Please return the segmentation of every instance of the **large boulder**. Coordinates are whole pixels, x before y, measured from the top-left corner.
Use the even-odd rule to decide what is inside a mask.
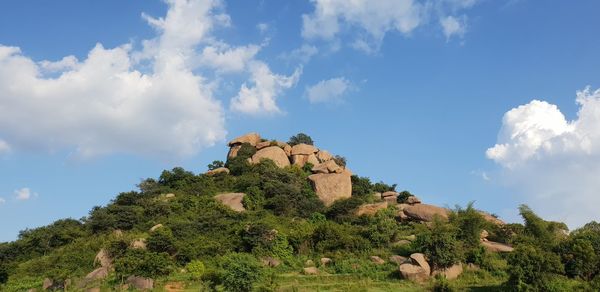
[[[402,277],[402,278],[415,282],[423,282],[427,281],[429,277],[429,273],[424,269],[420,266],[409,263],[404,263],[399,265],[399,271]]]
[[[508,245],[501,243],[491,241],[483,240],[482,239],[481,243],[483,247],[487,250],[491,252],[511,252],[515,249],[514,248]]]
[[[257,151],[252,157],[252,163],[255,164],[259,163],[263,159],[269,159],[273,161],[278,167],[282,168],[290,165],[289,157],[285,154],[284,150],[279,147],[275,146],[270,146]]]
[[[137,239],[132,242],[130,246],[134,249],[146,249],[146,240],[142,238],[143,239]]]
[[[257,143],[256,148],[258,150],[271,146],[271,141],[265,141]]]
[[[91,272],[85,276],[85,280],[87,281],[91,281],[104,279],[108,277],[109,271],[107,267],[100,267]]]
[[[431,270],[430,266],[426,260],[424,254],[420,253],[414,253],[410,255],[410,258],[413,263],[419,266],[424,269],[427,273],[428,275],[431,271]]]
[[[227,158],[228,160],[237,157],[237,155],[242,146],[240,145],[242,144],[239,144],[231,146],[227,155]]]
[[[315,267],[307,267],[303,269],[303,273],[306,275],[317,275],[318,273],[318,269]]]
[[[409,262],[410,262],[409,259],[403,256],[397,255],[393,255],[389,257],[389,261],[398,265],[403,264]]]
[[[447,209],[431,205],[425,204],[416,204],[414,205],[409,205],[404,207],[403,212],[408,217],[413,220],[419,221],[432,222],[436,216],[447,221],[449,212]]]
[[[45,278],[43,281],[42,286],[42,290],[47,290],[51,289],[54,285],[54,284],[53,280],[49,279],[50,278]]]
[[[355,214],[358,216],[365,215],[372,215],[376,214],[379,210],[386,209],[388,206],[388,202],[385,201],[383,202],[368,204],[364,204],[358,207]]]
[[[230,141],[228,144],[230,147],[235,145],[239,145],[244,143],[248,143],[253,146],[255,146],[259,143],[261,142],[261,138],[259,134],[257,133],[249,133],[242,136],[236,138]]]
[[[479,214],[481,214],[485,221],[498,225],[503,225],[507,224],[505,222],[486,212],[480,211],[479,210]]]
[[[385,264],[385,259],[384,261],[381,257],[377,256],[371,256],[370,258],[371,262],[375,264],[376,265],[381,265]]]
[[[106,267],[108,268],[112,267],[112,260],[109,254],[105,249],[101,249],[97,254],[94,260],[94,265],[98,264],[102,267]]]
[[[242,212],[246,210],[245,209],[243,205],[243,199],[245,195],[244,193],[225,193],[214,196],[216,200],[227,206],[234,211],[238,212]]]
[[[314,166],[319,164],[318,160],[314,154],[306,155],[302,154],[299,154],[295,155],[291,155],[292,163],[302,168],[306,163],[310,163]]]
[[[132,287],[139,290],[146,290],[153,289],[154,284],[153,280],[154,279],[135,276],[130,276],[129,278],[128,276],[126,283]]]
[[[229,174],[230,172],[230,170],[228,168],[224,167],[220,167],[215,169],[207,171],[205,175],[212,176],[219,174]]]
[[[329,151],[323,150],[319,150],[316,155],[316,156],[320,162],[324,162],[329,161],[333,159],[333,155],[328,152]]]
[[[309,155],[314,154],[318,152],[318,149],[312,145],[305,144],[301,143],[303,144],[298,144],[293,146],[291,151],[291,155]]]
[[[344,170],[343,169],[342,167],[338,166],[334,160],[329,160],[316,165],[312,168],[312,172],[315,173],[340,173]]]
[[[432,272],[432,276],[435,276],[439,274],[444,275],[446,279],[451,280],[453,280],[457,278],[461,275],[463,271],[463,267],[461,263],[459,263],[444,269],[439,269],[435,270]]]
[[[415,204],[420,204],[421,202],[421,200],[417,197],[413,195],[414,196],[409,196],[406,200],[406,204],[414,205]]]
[[[343,173],[339,174],[313,174],[308,177],[311,182],[316,193],[319,198],[324,204],[325,206],[329,206],[335,202],[336,200],[350,198],[352,194],[352,188],[351,177]]]

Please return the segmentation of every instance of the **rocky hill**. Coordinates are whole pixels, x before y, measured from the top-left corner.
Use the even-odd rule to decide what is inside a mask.
[[[214,290],[219,291],[375,290],[412,291],[433,289],[437,291],[460,289],[555,291],[578,289],[593,291],[600,283],[600,227],[595,221],[569,234],[563,223],[543,221],[524,205],[520,210],[526,224],[509,224],[470,205],[451,209],[428,204],[409,192],[396,190],[396,186],[354,175],[348,167],[346,159],[315,146],[309,136],[300,133],[286,142],[263,139],[258,133],[250,133],[231,140],[226,161],[213,161],[205,173],[197,174],[178,168],[163,172],[158,179],[145,179],[139,185],[139,190],[121,193],[107,206],[93,208],[88,216],[79,220],[64,219],[47,226],[21,232],[17,241],[0,244],[0,291],[39,291],[44,290],[97,291],[125,289],[180,291]]]

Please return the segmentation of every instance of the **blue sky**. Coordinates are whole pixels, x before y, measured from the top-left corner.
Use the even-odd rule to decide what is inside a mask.
[[[599,217],[592,206],[600,204],[600,181],[600,62],[600,20],[595,16],[600,7],[598,1],[521,1],[457,0],[415,1],[405,0],[353,1],[255,1],[178,0],[160,1],[63,1],[51,3],[25,0],[0,2],[0,223],[0,241],[15,240],[19,230],[40,226],[65,217],[81,218],[94,206],[105,204],[119,192],[131,190],[142,178],[157,177],[162,170],[178,166],[200,173],[210,161],[225,158],[227,140],[253,130],[265,137],[283,140],[301,131],[311,135],[318,146],[348,158],[350,168],[359,175],[395,184],[420,196],[426,202],[448,207],[476,200],[476,206],[510,221],[518,220],[516,207],[525,202],[545,217],[568,222],[572,228]]]

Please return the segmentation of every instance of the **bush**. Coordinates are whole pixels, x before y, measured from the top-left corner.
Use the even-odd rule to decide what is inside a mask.
[[[462,250],[459,242],[456,237],[456,230],[450,225],[437,220],[436,219],[430,229],[425,230],[418,235],[414,243],[418,250],[422,251],[428,258],[433,269],[447,268],[461,261],[463,258]]]
[[[303,133],[299,133],[296,135],[289,138],[288,144],[292,146],[299,144],[304,144],[313,145],[314,143],[311,137]]]
[[[198,260],[193,260],[195,261],[192,261],[186,265],[186,269],[193,278],[197,280],[201,278],[204,274],[206,270],[205,266],[203,262]]]
[[[150,234],[146,241],[148,250],[158,253],[164,252],[169,254],[173,254],[176,252],[175,239],[171,231],[167,228],[163,227],[156,230]]]
[[[251,255],[244,253],[231,253],[223,257],[222,266],[223,271],[222,282],[226,290],[227,291],[238,292],[252,291],[254,285],[261,278],[262,272],[262,268],[259,262]]]
[[[558,256],[552,252],[546,251],[538,247],[522,244],[515,249],[508,257],[508,263],[511,268],[508,271],[509,275],[509,279],[506,286],[513,291],[550,291],[547,286],[551,279],[555,277],[559,274],[563,273],[564,269]]]
[[[450,285],[449,281],[447,280],[445,276],[441,275],[436,275],[435,277],[435,281],[433,286],[432,289],[433,292],[449,292],[456,291]]]
[[[207,166],[209,170],[214,170],[221,167],[224,167],[224,162],[219,160],[216,160]]]
[[[131,275],[154,278],[167,275],[172,271],[174,263],[167,253],[157,253],[141,249],[128,249],[121,258],[117,258],[114,262],[114,267],[118,277],[125,278]]]
[[[3,264],[0,264],[0,284],[3,284],[7,282],[8,280],[8,272],[6,268]]]
[[[463,241],[468,248],[477,248],[480,244],[480,235],[486,222],[482,216],[478,211],[473,208],[473,204],[472,202],[467,205],[466,209],[459,208],[452,214],[450,218],[450,222],[455,225],[458,229],[458,233],[457,235],[458,239]]]

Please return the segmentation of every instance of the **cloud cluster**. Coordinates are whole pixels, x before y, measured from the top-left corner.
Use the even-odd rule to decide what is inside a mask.
[[[37,196],[37,193],[32,193],[32,191],[28,188],[25,187],[14,191],[15,197],[18,200],[28,200],[33,196]]]
[[[222,12],[222,3],[217,0],[165,0],[169,8],[165,17],[155,18],[144,14],[143,18],[158,32],[156,38],[142,41],[142,50],[135,50],[130,43],[108,49],[98,43],[82,61],[73,56],[67,56],[58,61],[34,61],[16,47],[0,45],[0,146],[0,154],[19,148],[42,149],[53,151],[73,148],[75,156],[84,158],[111,153],[131,153],[171,158],[193,155],[201,149],[224,139],[226,135],[223,104],[216,98],[215,80],[210,80],[198,73],[199,69],[211,70],[217,74],[249,74],[253,87],[241,86],[239,95],[232,98],[232,109],[246,113],[279,112],[275,99],[283,90],[294,85],[300,75],[299,70],[290,77],[273,74],[267,64],[255,58],[261,46],[253,45],[235,47],[216,39],[212,33],[217,27],[228,27],[231,21],[228,15]]]
[[[323,80],[312,86],[309,86],[306,90],[306,95],[308,99],[311,103],[315,103],[340,102],[343,96],[351,87],[351,83],[346,79],[342,77],[338,77],[330,79],[326,80]]]
[[[353,28],[358,28],[358,32],[354,37],[353,47],[364,51],[371,52],[377,50],[386,33],[393,31],[408,35],[418,27],[428,22],[430,18],[438,18],[447,37],[464,34],[466,22],[466,16],[462,15],[459,22],[457,16],[460,11],[471,7],[476,4],[478,0],[444,0],[428,1],[406,0],[382,0],[378,1],[358,0],[349,1],[343,0],[311,0],[316,8],[312,13],[303,15],[303,21],[302,36],[306,39],[314,39],[333,40],[341,34]],[[449,13],[452,17],[448,18]]]
[[[522,199],[548,218],[567,222],[571,226],[579,226],[591,220],[600,220],[596,206],[600,205],[600,146],[600,90],[593,91],[588,88],[578,92],[576,100],[579,106],[577,118],[569,121],[556,106],[543,101],[536,100],[508,111],[504,116],[502,128],[499,135],[497,144],[487,150],[486,156],[503,167],[503,180],[523,195]]]

